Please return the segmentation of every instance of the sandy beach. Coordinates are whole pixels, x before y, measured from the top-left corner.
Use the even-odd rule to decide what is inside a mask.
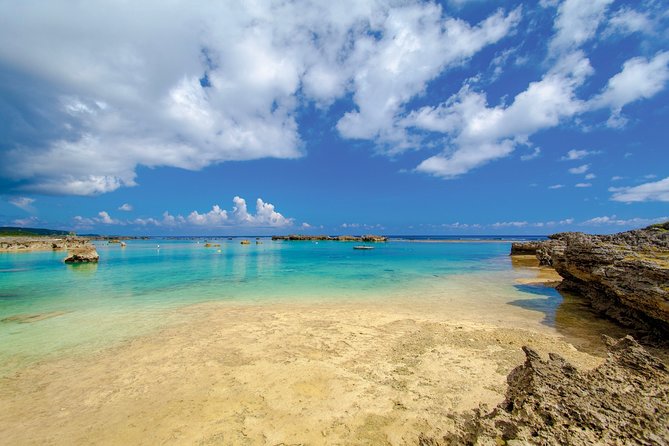
[[[551,328],[540,324],[541,314],[502,304],[465,308],[446,299],[438,302],[393,298],[384,302],[346,301],[313,303],[201,304],[179,309],[180,321],[153,333],[98,352],[45,361],[3,379],[0,394],[0,431],[6,444],[254,444],[263,445],[296,444],[416,444],[420,432],[434,437],[454,427],[453,415],[481,404],[495,405],[504,398],[506,374],[523,361],[522,345],[529,345],[541,353],[557,352],[581,368],[592,368],[602,362],[600,358],[578,351]]]

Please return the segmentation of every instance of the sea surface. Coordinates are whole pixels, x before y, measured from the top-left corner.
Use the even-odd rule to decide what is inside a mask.
[[[117,244],[95,242],[101,261],[96,265],[67,265],[62,262],[65,252],[0,253],[0,376],[34,362],[57,355],[102,348],[147,332],[178,320],[180,308],[203,302],[251,303],[331,300],[382,299],[401,296],[412,300],[450,298],[456,288],[463,305],[485,306],[486,299],[507,302],[520,310],[543,311],[549,324],[562,298],[552,289],[516,286],[513,281],[520,273],[513,269],[509,256],[510,241],[493,237],[398,237],[386,243],[373,244],[372,250],[354,250],[355,242],[307,241],[293,242],[251,238],[251,245],[241,245],[239,238],[198,238],[130,240],[124,248]],[[205,247],[205,241],[221,246]]]

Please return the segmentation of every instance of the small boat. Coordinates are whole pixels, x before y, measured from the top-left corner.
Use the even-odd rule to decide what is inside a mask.
[[[359,245],[358,246],[354,246],[353,249],[358,250],[371,250],[375,248],[373,246]]]
[[[242,240],[240,243],[240,244],[245,245],[249,245],[250,243],[250,241],[248,240]]]

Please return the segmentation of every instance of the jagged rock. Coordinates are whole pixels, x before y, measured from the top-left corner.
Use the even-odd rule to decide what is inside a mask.
[[[669,333],[669,232],[650,228],[603,236],[595,236],[578,233],[565,233],[555,235],[558,242],[549,247],[553,267],[564,279],[558,289],[587,297],[592,307],[625,325],[647,331]]]
[[[542,245],[542,241],[531,241],[527,242],[514,242],[512,243],[510,255],[535,255],[537,251]]]
[[[68,250],[68,256],[64,260],[65,263],[97,263],[99,259],[99,255],[93,245],[89,244],[86,246],[74,248]]]
[[[536,352],[527,347],[523,347],[526,357],[525,363],[512,371],[506,379],[509,385],[505,401],[485,415],[481,409],[460,420],[460,431],[438,439],[422,437],[418,443],[424,446],[451,445],[504,445],[508,444],[529,445],[656,445],[669,444],[669,372],[666,365],[643,349],[635,340],[628,336],[617,341],[607,338],[609,354],[605,363],[590,371],[580,371],[556,354],[550,354],[548,361],[544,361]]]
[[[581,233],[561,233],[552,235],[549,240],[540,242],[535,254],[542,265],[551,265],[564,279],[557,289],[587,298],[593,308],[626,326],[644,331],[662,335],[669,333],[669,231],[665,229],[666,224],[610,235],[589,235]]]
[[[76,237],[65,237],[61,238],[30,236],[17,236],[15,237],[4,237],[0,238],[0,252],[35,251],[61,250],[85,246],[89,241],[85,239]]]

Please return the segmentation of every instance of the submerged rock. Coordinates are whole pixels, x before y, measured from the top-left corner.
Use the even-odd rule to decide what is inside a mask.
[[[495,445],[516,444],[547,445],[581,445],[604,444],[647,445],[669,444],[669,371],[665,365],[646,351],[631,337],[627,336],[617,341],[607,337],[609,352],[608,359],[600,366],[590,371],[579,371],[557,354],[551,354],[546,362],[532,349],[523,347],[526,357],[525,363],[512,371],[506,379],[509,385],[505,401],[485,415],[480,408],[461,422],[460,431],[438,439],[422,437],[418,443],[424,446],[451,445]]]
[[[79,247],[68,250],[68,256],[64,260],[65,263],[97,263],[99,259],[99,255],[93,245],[89,244],[83,247]]]

